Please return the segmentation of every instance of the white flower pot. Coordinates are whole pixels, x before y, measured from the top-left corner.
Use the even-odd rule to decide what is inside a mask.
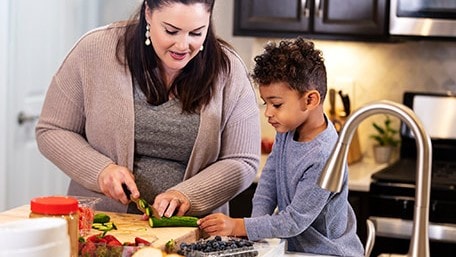
[[[385,146],[375,145],[373,149],[375,162],[380,164],[383,163],[388,163],[391,159],[393,152],[395,148],[391,146]]]

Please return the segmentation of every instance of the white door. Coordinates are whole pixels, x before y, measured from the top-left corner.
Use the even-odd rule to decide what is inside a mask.
[[[6,209],[29,203],[30,199],[36,196],[55,194],[65,194],[69,181],[68,177],[47,160],[38,152],[35,140],[34,131],[36,119],[39,115],[45,93],[53,74],[69,49],[75,41],[82,33],[79,19],[83,19],[82,6],[76,5],[81,1],[42,0],[38,1],[22,0],[10,0],[9,5],[9,26],[8,33],[7,106],[8,110],[7,115],[7,140]]]
[[[0,164],[0,211],[29,203],[31,198],[42,195],[65,194],[68,186],[69,178],[55,166],[42,156],[37,149],[34,132],[36,121],[39,115],[47,88],[53,75],[67,53],[80,36],[92,28],[120,18],[128,18],[131,11],[138,6],[135,1],[115,0],[39,0],[1,0],[0,8],[7,8],[5,23],[0,31],[1,35],[6,34],[7,51],[0,50],[1,55],[6,52],[6,65],[0,64],[0,75],[6,74],[6,79],[0,80],[2,91],[6,91],[6,96],[0,96],[0,100],[6,101],[6,125],[0,127],[1,133],[6,133],[6,154],[5,163]]]

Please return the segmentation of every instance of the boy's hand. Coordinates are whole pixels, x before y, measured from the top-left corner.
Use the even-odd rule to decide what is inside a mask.
[[[198,224],[200,228],[210,235],[213,236],[217,235],[222,236],[246,236],[246,233],[244,225],[244,219],[239,219],[231,218],[221,213],[217,213],[215,214],[211,214],[205,217],[198,220]]]

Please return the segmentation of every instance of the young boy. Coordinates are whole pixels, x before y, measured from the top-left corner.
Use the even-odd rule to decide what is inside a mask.
[[[323,104],[327,89],[326,69],[321,51],[314,49],[314,44],[301,38],[292,41],[283,40],[279,44],[269,43],[265,48],[265,52],[255,58],[256,65],[252,77],[259,86],[260,95],[266,106],[265,115],[272,126],[276,129],[277,133],[273,149],[266,162],[253,199],[252,217],[240,219],[232,218],[219,213],[209,215],[199,220],[200,227],[210,235],[246,236],[251,240],[258,240],[266,238],[286,238],[289,251],[345,256],[364,256],[363,247],[356,233],[356,217],[348,201],[347,172],[345,175],[343,187],[340,193],[333,193],[318,187],[317,180],[337,140],[337,132],[324,113]]]

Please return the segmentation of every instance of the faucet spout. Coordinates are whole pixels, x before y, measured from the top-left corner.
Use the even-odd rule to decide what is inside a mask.
[[[346,121],[340,132],[339,138],[323,170],[318,182],[319,186],[333,192],[339,192],[341,188],[343,180],[343,172],[347,162],[348,147],[355,132],[359,124],[368,117],[375,114],[388,114],[397,117],[407,125],[411,130],[415,137],[417,148],[416,182],[415,189],[415,201],[412,234],[408,253],[404,256],[415,257],[430,257],[428,229],[429,221],[429,207],[430,189],[432,158],[432,147],[430,138],[420,120],[411,109],[401,104],[386,100],[382,100],[368,104],[360,108],[351,114]]]

